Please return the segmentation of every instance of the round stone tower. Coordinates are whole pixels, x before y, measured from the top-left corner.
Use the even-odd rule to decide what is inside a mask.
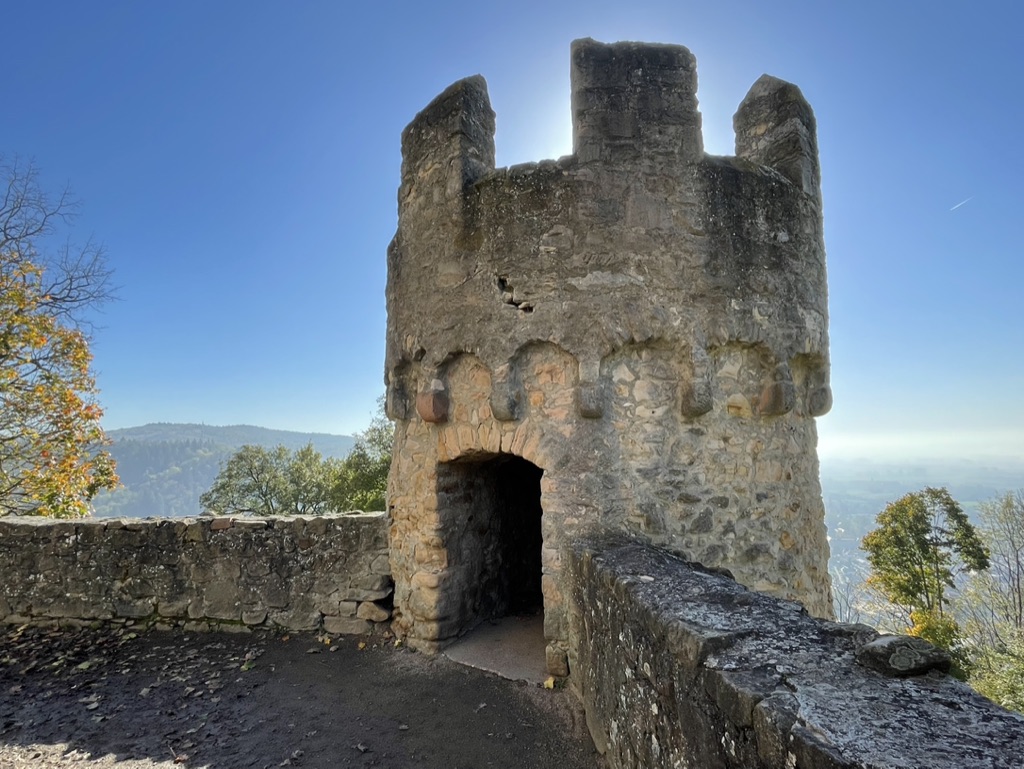
[[[434,651],[476,623],[508,612],[543,611],[549,671],[564,674],[566,626],[561,549],[576,534],[606,532],[660,544],[708,567],[723,567],[749,587],[802,602],[814,615],[831,614],[826,540],[813,419],[830,409],[826,273],[814,115],[797,87],[766,75],[756,82],[735,115],[736,157],[712,157],[703,153],[695,59],[684,47],[580,40],[571,46],[574,154],[556,161],[494,169],[494,117],[481,76],[456,82],[424,109],[404,131],[398,230],[388,254],[387,409],[397,426],[389,489],[397,629],[413,646]]]

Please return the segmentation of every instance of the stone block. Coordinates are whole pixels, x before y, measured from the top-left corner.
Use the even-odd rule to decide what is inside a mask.
[[[266,621],[268,614],[267,610],[264,608],[257,607],[241,611],[241,621],[246,625],[261,625]]]
[[[493,383],[488,403],[491,411],[495,419],[505,422],[516,420],[519,416],[520,404],[522,400],[522,393],[518,382],[507,378],[503,379],[496,377]]]
[[[545,649],[545,653],[546,669],[550,675],[563,678],[569,675],[569,670],[568,657],[565,650],[553,644],[548,644]]]
[[[758,402],[758,413],[763,416],[778,416],[792,411],[796,402],[796,391],[792,382],[776,382],[764,387]]]
[[[323,617],[323,630],[328,633],[346,635],[362,635],[368,633],[372,627],[372,623],[365,619],[354,617]]]
[[[207,584],[203,593],[202,616],[211,619],[234,621],[241,621],[241,607],[237,584],[225,582]]]
[[[352,587],[342,588],[338,593],[338,599],[345,601],[354,601],[358,602],[365,601],[376,601],[385,599],[392,594],[392,590],[389,585],[388,589],[370,590],[362,588]]]
[[[598,382],[581,382],[577,391],[577,406],[579,415],[586,419],[600,419],[604,414],[604,396],[603,389]]]
[[[448,416],[449,402],[447,393],[442,389],[432,389],[417,395],[416,402],[416,410],[422,420],[429,423],[442,423],[446,421]]]
[[[373,602],[367,601],[359,604],[357,609],[356,616],[362,619],[377,623],[385,622],[391,617],[391,611]]]
[[[810,415],[816,417],[823,416],[831,410],[832,404],[832,393],[831,388],[827,386],[823,386],[812,391],[808,398],[808,411]]]
[[[268,611],[268,621],[273,624],[291,630],[314,630],[319,626],[322,618],[321,612],[302,606],[299,607]]]
[[[114,614],[119,617],[127,617],[138,618],[147,617],[153,614],[155,610],[155,605],[153,599],[143,599],[139,600],[115,600],[113,604]],[[88,616],[84,612],[76,616]]]
[[[857,662],[871,669],[890,676],[902,677],[922,675],[933,670],[948,673],[951,667],[951,659],[949,654],[922,638],[903,635],[883,635],[857,648],[856,653]]]

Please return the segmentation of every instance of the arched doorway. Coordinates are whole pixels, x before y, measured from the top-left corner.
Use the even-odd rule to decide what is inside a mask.
[[[540,483],[543,470],[525,459],[507,454],[488,454],[441,464],[438,468],[438,509],[451,579],[445,581],[449,590],[460,590],[462,595],[448,597],[447,605],[452,607],[456,616],[449,617],[450,627],[461,633],[486,620],[513,615],[536,615],[543,611],[541,584],[542,511]]]

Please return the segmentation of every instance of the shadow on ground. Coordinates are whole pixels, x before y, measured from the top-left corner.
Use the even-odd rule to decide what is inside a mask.
[[[133,632],[131,628],[62,630],[37,628],[0,629],[0,767],[142,768],[359,767],[470,769],[516,767],[574,769],[599,765],[576,700],[568,693],[510,681],[436,657],[408,652],[387,639],[319,639],[311,635]]]

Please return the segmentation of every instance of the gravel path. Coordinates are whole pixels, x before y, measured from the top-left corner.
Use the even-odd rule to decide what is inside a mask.
[[[150,769],[264,767],[362,767],[462,769],[591,769],[601,765],[589,739],[578,703],[569,693],[516,684],[439,658],[408,652],[387,639],[319,639],[308,634],[135,632],[130,628],[79,629],[0,628],[0,768]]]

